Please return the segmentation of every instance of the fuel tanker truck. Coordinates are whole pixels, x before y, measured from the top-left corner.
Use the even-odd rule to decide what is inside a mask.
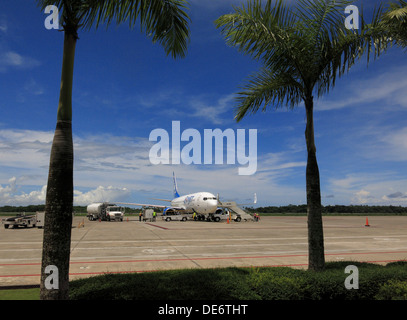
[[[103,203],[93,203],[87,206],[87,216],[90,221],[100,220],[103,221],[123,221],[124,213],[125,211],[123,207],[116,206],[115,204],[105,202]]]

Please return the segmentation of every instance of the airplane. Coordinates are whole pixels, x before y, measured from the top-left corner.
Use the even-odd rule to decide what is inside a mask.
[[[122,204],[147,207],[163,208],[163,215],[181,213],[196,213],[199,220],[203,220],[209,216],[209,215],[222,212],[224,208],[229,208],[238,213],[239,214],[248,214],[238,207],[235,202],[229,202],[223,203],[219,201],[219,195],[217,196],[208,192],[200,192],[189,194],[182,196],[179,195],[175,174],[173,171],[173,184],[174,182],[173,193],[174,199],[170,200],[166,199],[153,199],[156,200],[170,202],[170,206],[159,205],[155,204],[127,203],[119,202]],[[257,197],[255,193],[254,203],[257,203]]]

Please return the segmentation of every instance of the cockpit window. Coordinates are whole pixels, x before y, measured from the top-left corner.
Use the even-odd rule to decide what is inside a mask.
[[[204,201],[209,200],[217,200],[217,198],[215,197],[204,197],[203,199]]]

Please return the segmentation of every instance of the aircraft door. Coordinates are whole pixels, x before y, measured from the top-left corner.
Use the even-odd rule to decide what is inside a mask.
[[[194,203],[194,210],[198,213],[204,213],[205,211],[204,212],[204,207],[202,205],[202,196],[200,195],[196,197],[195,196]]]

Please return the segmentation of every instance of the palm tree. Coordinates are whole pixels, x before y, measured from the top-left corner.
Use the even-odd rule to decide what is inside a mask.
[[[49,5],[55,5],[61,14],[61,20],[64,33],[64,43],[60,95],[57,113],[57,123],[51,152],[46,199],[46,216],[44,230],[41,275],[41,299],[69,299],[69,269],[73,196],[73,165],[72,120],[72,89],[75,51],[78,38],[78,30],[82,28],[87,29],[105,23],[108,27],[113,20],[118,24],[128,21],[132,28],[138,19],[142,29],[154,42],[158,41],[164,48],[165,52],[175,58],[185,56],[189,37],[188,16],[185,11],[187,4],[185,0],[119,0],[115,1],[101,0],[36,0],[43,11]],[[59,276],[57,289],[47,290],[45,282],[49,276],[45,271],[47,266],[56,266]]]
[[[388,10],[384,14],[382,18],[382,25],[388,32],[390,37],[392,37],[397,44],[404,48],[407,46],[407,1],[402,0],[398,0],[397,2],[390,3]]]
[[[282,0],[278,0],[275,4],[270,0],[262,7],[261,0],[251,0],[240,8],[234,8],[235,12],[221,16],[215,22],[229,45],[237,47],[240,51],[262,62],[263,68],[251,77],[248,82],[238,94],[235,118],[239,122],[249,113],[256,113],[261,107],[264,112],[268,106],[293,108],[303,102],[306,110],[306,126],[305,135],[307,150],[306,185],[308,226],[309,269],[318,271],[324,269],[325,262],[319,174],[314,137],[314,123],[313,119],[314,95],[320,97],[334,87],[336,79],[346,73],[366,49],[370,50],[373,45],[373,34],[362,18],[360,31],[345,29],[344,8],[353,1],[339,0],[299,0],[296,8],[286,6]],[[377,24],[378,18],[375,14],[373,25]],[[381,41],[377,41],[376,46],[382,47]]]

